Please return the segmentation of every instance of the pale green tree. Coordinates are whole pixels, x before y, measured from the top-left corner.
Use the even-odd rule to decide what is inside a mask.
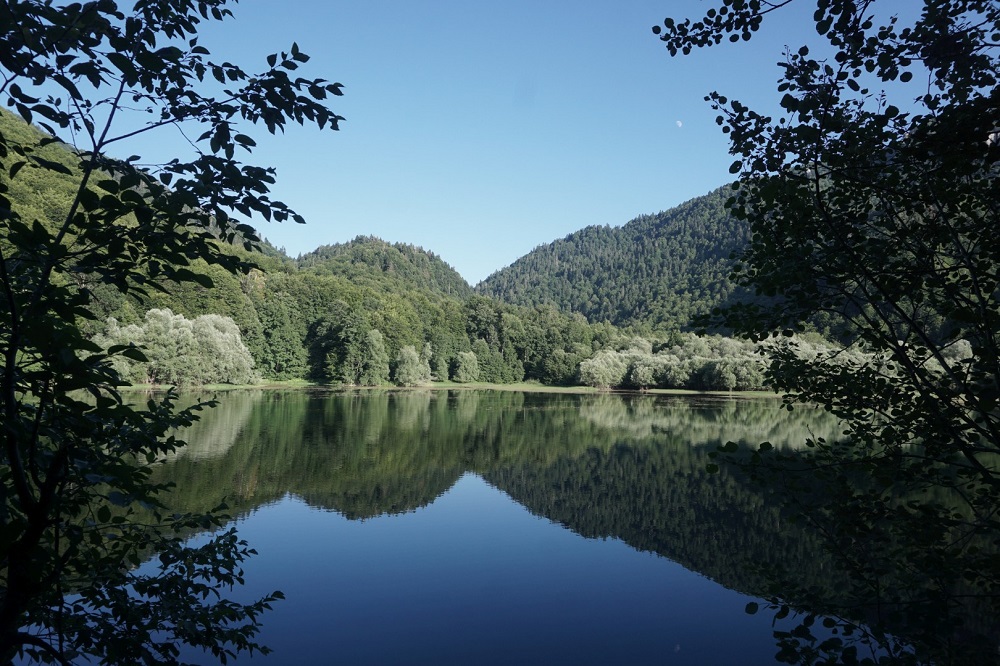
[[[398,353],[395,366],[395,383],[401,386],[416,386],[430,383],[430,368],[428,363],[422,359],[413,346],[405,345]]]
[[[198,357],[204,364],[203,378],[205,383],[251,384],[257,381],[258,377],[254,370],[254,360],[249,350],[244,344],[240,330],[231,318],[213,314],[197,316],[191,323]]]
[[[363,364],[359,382],[362,386],[379,386],[388,383],[390,374],[389,361],[389,356],[382,333],[376,329],[371,329],[366,333],[362,351]]]
[[[660,381],[662,363],[660,357],[649,355],[643,355],[634,357],[628,367],[625,383],[631,388],[642,390],[648,389],[657,386]]]
[[[183,386],[211,383],[247,384],[257,381],[252,355],[244,344],[239,329],[231,318],[218,315],[203,315],[191,320],[168,309],[152,309],[147,312],[141,325],[119,326],[113,319],[109,320],[105,331],[93,340],[105,349],[115,346],[130,345],[139,346],[147,361],[116,359],[117,367],[129,378],[140,383]]]
[[[610,349],[600,351],[591,358],[580,362],[579,376],[581,383],[598,388],[608,388],[621,386],[625,380],[628,369],[626,356]]]
[[[468,351],[458,353],[456,359],[452,379],[457,382],[464,383],[476,382],[479,378],[479,367],[478,360],[474,352]]]
[[[425,341],[420,352],[420,360],[422,365],[426,366],[427,369],[425,383],[432,381],[434,378],[434,374],[432,366],[435,360],[435,356],[431,342]]]

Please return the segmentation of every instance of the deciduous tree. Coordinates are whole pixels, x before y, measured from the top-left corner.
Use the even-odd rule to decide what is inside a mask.
[[[218,241],[254,244],[254,230],[234,217],[256,214],[268,220],[303,220],[289,208],[267,196],[275,172],[237,159],[255,145],[246,128],[260,124],[273,134],[292,121],[336,129],[339,119],[323,99],[341,93],[339,84],[296,76],[297,68],[309,59],[294,43],[288,52],[272,54],[254,74],[213,57],[197,38],[201,23],[230,18],[227,0],[172,2],[137,0],[130,9],[108,0],[69,4],[24,0],[0,4],[0,92],[8,106],[49,134],[0,135],[0,461],[0,662],[17,656],[59,664],[82,660],[127,664],[177,661],[179,644],[197,645],[218,658],[260,648],[254,640],[260,616],[276,595],[245,604],[221,597],[226,588],[242,582],[241,562],[252,552],[218,516],[173,515],[163,509],[162,487],[150,480],[149,464],[182,444],[167,432],[196,418],[192,410],[175,412],[172,396],[138,409],[124,403],[116,389],[124,382],[110,362],[116,355],[144,360],[139,349],[118,345],[105,350],[87,339],[79,325],[90,317],[93,288],[110,286],[136,299],[166,283],[211,282],[187,267],[198,258],[234,272],[250,267]],[[45,211],[20,210],[6,194],[15,182],[57,173],[76,182],[71,200]],[[192,153],[151,166],[135,156],[116,160],[131,137],[160,130],[191,138]],[[43,147],[60,140],[72,149],[69,160],[49,158]],[[201,547],[185,543],[194,529],[216,531]],[[138,506],[153,507],[157,523],[136,520]]]
[[[422,358],[412,346],[407,345],[402,348],[396,358],[395,373],[395,382],[402,386],[418,386],[430,382],[430,367],[428,361]]]
[[[105,333],[93,339],[105,350],[113,346],[138,345],[149,361],[142,362],[116,357],[113,365],[124,378],[137,383],[186,386],[216,383],[243,384],[254,383],[258,378],[253,368],[253,358],[243,342],[238,328],[232,319],[213,314],[199,316],[191,320],[167,310],[154,309],[147,312],[143,324],[120,327],[114,319],[109,320]]]
[[[389,363],[389,355],[384,342],[384,337],[376,328],[367,332],[362,352],[363,360],[363,368],[358,382],[364,386],[379,386],[388,383],[390,374]]]
[[[470,351],[466,352],[459,352],[455,362],[455,367],[452,376],[453,380],[460,383],[468,383],[478,381],[479,377],[479,365],[475,353]]]
[[[800,513],[830,537],[830,546],[857,570],[856,608],[827,608],[805,590],[783,589],[772,601],[784,610],[797,597],[815,612],[837,614],[856,632],[820,642],[805,622],[799,634],[782,636],[782,658],[808,660],[823,652],[855,658],[854,636],[901,660],[965,663],[996,661],[996,636],[981,636],[969,619],[1000,616],[1000,559],[998,555],[1000,479],[996,462],[1000,447],[1000,194],[998,175],[1000,112],[1000,5],[987,0],[933,0],[906,4],[868,0],[817,0],[812,31],[826,43],[790,48],[781,63],[780,118],[771,117],[717,92],[708,97],[730,137],[737,181],[727,205],[733,215],[748,222],[753,236],[735,271],[735,280],[767,300],[727,310],[718,321],[756,339],[801,329],[818,314],[835,323],[844,347],[863,351],[852,356],[840,348],[816,355],[802,354],[795,345],[777,346],[768,381],[787,393],[786,403],[819,402],[845,421],[845,441],[812,440],[809,454],[780,455],[765,446],[752,457],[754,471],[797,469],[773,477],[791,489]],[[748,38],[790,1],[723,0],[697,20],[668,20],[654,28],[672,55],[700,47]],[[838,490],[840,501],[815,505],[815,484]],[[962,346],[972,354],[951,353]]]

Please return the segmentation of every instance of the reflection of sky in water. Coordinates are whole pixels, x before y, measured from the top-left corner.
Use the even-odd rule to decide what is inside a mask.
[[[312,509],[293,496],[257,510],[240,522],[240,534],[260,552],[246,566],[248,587],[236,593],[245,599],[278,588],[288,597],[266,616],[261,640],[276,651],[268,658],[255,657],[253,663],[286,664],[738,664],[772,663],[775,650],[768,612],[749,617],[743,612],[747,599],[658,556],[636,551],[618,540],[587,540],[550,521],[535,516],[474,475],[468,474],[430,506],[405,514],[352,522],[334,512]]]

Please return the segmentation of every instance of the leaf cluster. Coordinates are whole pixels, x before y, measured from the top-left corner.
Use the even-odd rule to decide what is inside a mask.
[[[191,424],[204,404],[177,411],[173,394],[136,408],[121,399],[119,362],[144,360],[141,351],[120,341],[105,348],[91,340],[100,296],[118,294],[118,303],[141,302],[178,284],[210,288],[213,280],[198,268],[211,265],[224,273],[247,273],[253,265],[216,239],[254,246],[256,233],[238,217],[254,214],[272,220],[301,220],[289,207],[267,197],[274,170],[238,162],[237,151],[249,154],[255,144],[246,132],[257,122],[273,134],[291,121],[336,129],[340,119],[323,100],[341,92],[339,85],[290,75],[308,58],[294,45],[253,76],[234,64],[214,61],[198,40],[199,25],[231,16],[225,0],[172,3],[138,0],[126,10],[113,0],[66,4],[30,0],[0,5],[0,96],[24,121],[36,121],[44,133],[0,119],[0,471],[0,661],[21,657],[44,662],[176,663],[178,641],[200,646],[220,659],[262,648],[255,641],[260,615],[278,595],[243,604],[226,600],[221,591],[242,582],[241,562],[253,552],[229,531],[196,547],[184,541],[190,530],[221,527],[223,514],[166,515],[159,497],[170,488],[151,479],[150,466],[182,445],[172,429]],[[139,156],[113,157],[119,146],[139,134],[174,130],[191,148],[191,155],[145,165]],[[153,572],[135,566],[159,551],[160,567]],[[44,191],[37,205],[23,205],[30,190]],[[138,520],[139,508],[156,510],[155,521]]]
[[[756,340],[801,330],[817,315],[832,322],[848,345],[841,351],[804,357],[791,348],[776,354],[767,378],[787,395],[787,407],[816,402],[844,420],[845,443],[811,440],[808,454],[785,457],[761,448],[749,463],[768,482],[789,484],[790,500],[826,536],[830,549],[857,571],[858,590],[866,589],[879,612],[861,620],[868,628],[867,639],[901,660],[975,663],[994,660],[953,620],[969,602],[994,608],[1000,598],[995,553],[998,529],[995,511],[1000,483],[995,462],[1000,451],[1000,329],[997,218],[998,104],[1000,13],[995,3],[960,0],[924,1],[912,21],[884,11],[891,3],[817,0],[813,21],[822,49],[806,46],[786,52],[778,89],[783,117],[771,118],[717,92],[708,97],[730,137],[738,178],[726,207],[749,225],[751,239],[732,275],[737,284],[755,291],[760,300],[717,311],[715,319]],[[747,36],[771,13],[790,3],[728,1],[698,22],[669,23],[656,31],[672,53],[712,43],[745,27]],[[783,659],[815,660],[817,643],[809,629],[781,637]],[[894,644],[884,626],[908,623],[911,645]],[[841,499],[829,505],[814,502],[816,486],[838,493]],[[833,644],[824,647],[838,659],[850,656]],[[842,608],[826,606],[831,615],[852,617]],[[981,535],[991,544],[984,550],[975,540]]]

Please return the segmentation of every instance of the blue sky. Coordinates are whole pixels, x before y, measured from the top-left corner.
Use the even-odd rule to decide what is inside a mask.
[[[251,161],[276,167],[279,181],[272,194],[305,215],[308,225],[260,223],[261,234],[293,256],[364,234],[417,245],[440,256],[474,284],[535,248],[589,225],[621,225],[638,215],[668,209],[730,181],[728,145],[704,96],[714,89],[764,111],[776,109],[775,83],[784,46],[816,40],[805,5],[787,11],[750,42],[695,51],[691,56],[671,58],[650,29],[666,16],[694,16],[712,4],[698,0],[633,0],[620,2],[521,0],[494,3],[454,0],[344,2],[336,0],[246,0],[233,7],[236,19],[206,27],[200,42],[215,54],[251,70],[261,68],[268,53],[289,48],[293,40],[313,58],[299,73],[343,82],[345,97],[333,99],[332,108],[347,119],[338,133],[295,127],[273,139],[260,140]]]

